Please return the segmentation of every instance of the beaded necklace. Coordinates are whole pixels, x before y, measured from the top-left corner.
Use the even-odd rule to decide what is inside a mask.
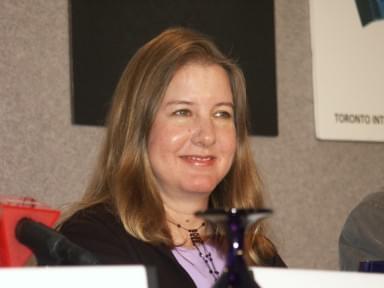
[[[178,228],[188,232],[190,240],[191,240],[192,244],[197,251],[199,256],[204,262],[209,272],[216,281],[218,278],[219,273],[216,268],[216,267],[212,258],[211,252],[209,252],[203,240],[200,235],[199,230],[207,225],[204,221],[198,227],[193,229],[189,229],[184,227],[180,224],[173,222],[168,219],[168,222],[172,224]],[[177,253],[184,259],[193,266],[195,266],[195,263],[193,263],[183,255],[176,249]]]

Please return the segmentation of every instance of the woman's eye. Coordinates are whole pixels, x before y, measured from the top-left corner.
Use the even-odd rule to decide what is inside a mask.
[[[215,112],[214,116],[218,118],[229,119],[233,118],[232,117],[232,114],[230,112],[226,111],[219,111]]]
[[[178,116],[191,116],[192,114],[190,110],[186,109],[181,109],[179,110],[178,110],[172,113],[173,115]]]

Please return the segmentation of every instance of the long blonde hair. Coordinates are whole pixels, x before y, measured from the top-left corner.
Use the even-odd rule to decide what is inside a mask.
[[[117,86],[107,122],[107,131],[97,167],[84,196],[71,212],[100,203],[109,203],[122,222],[127,232],[137,238],[150,243],[161,243],[172,247],[173,243],[168,229],[162,200],[156,188],[155,180],[148,157],[147,140],[155,115],[167,88],[173,76],[180,67],[191,62],[199,62],[219,65],[224,68],[230,81],[234,103],[235,124],[237,135],[237,148],[232,166],[229,172],[210,195],[210,206],[214,208],[263,208],[262,188],[261,181],[256,169],[250,147],[247,128],[247,110],[245,81],[242,71],[233,61],[223,55],[209,38],[195,31],[184,28],[173,28],[165,31],[138,50],[125,69]],[[254,225],[246,236],[247,258],[250,263],[258,264],[275,253],[273,245],[266,239],[261,225]],[[222,227],[216,227],[218,243],[223,242],[224,235]]]

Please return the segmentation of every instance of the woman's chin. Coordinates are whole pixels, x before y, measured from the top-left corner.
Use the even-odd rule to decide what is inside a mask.
[[[196,183],[190,183],[187,185],[185,185],[184,190],[189,192],[192,193],[207,194],[209,195],[215,188],[217,184],[216,182],[214,183],[213,183],[210,181],[200,181]]]

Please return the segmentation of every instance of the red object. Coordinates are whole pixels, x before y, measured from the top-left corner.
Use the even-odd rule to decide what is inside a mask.
[[[17,240],[15,234],[15,229],[18,221],[25,217],[26,217],[51,227],[55,224],[60,215],[60,211],[51,209],[45,205],[36,201],[32,198],[28,197],[0,196],[0,266],[23,266],[27,261],[33,252]]]

